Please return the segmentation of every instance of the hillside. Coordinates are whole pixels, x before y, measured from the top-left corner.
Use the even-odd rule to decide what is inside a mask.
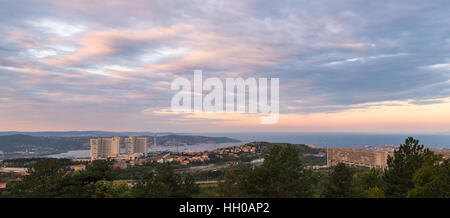
[[[33,136],[17,134],[18,135],[14,135],[0,136],[0,149],[4,152],[32,151],[49,152],[64,152],[69,150],[73,150],[84,149],[88,148],[89,137],[59,137],[37,136]]]
[[[182,144],[191,145],[200,144],[204,144],[208,143],[209,144],[228,143],[241,142],[241,141],[234,139],[226,137],[208,137],[204,136],[184,135],[168,135],[164,136],[159,136],[157,137],[157,141],[158,145],[171,145]],[[150,138],[149,142],[153,142],[152,138],[151,140]]]

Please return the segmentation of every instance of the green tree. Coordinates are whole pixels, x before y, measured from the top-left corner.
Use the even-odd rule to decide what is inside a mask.
[[[393,157],[389,156],[387,160],[388,170],[385,171],[383,176],[384,186],[384,191],[387,197],[406,197],[409,190],[414,188],[413,177],[414,173],[420,168],[421,168],[424,161],[424,157],[430,152],[429,149],[425,149],[423,145],[419,145],[419,140],[409,137],[405,140],[405,144],[400,145],[399,149],[395,151]]]
[[[66,167],[62,167],[58,161],[54,159],[44,159],[32,165],[28,169],[29,175],[26,175],[21,182],[14,183],[9,190],[10,197],[27,197],[42,198],[59,197],[61,194],[61,189],[63,186],[63,181],[65,176],[69,173],[69,169]]]
[[[95,184],[99,181],[104,180],[108,181],[112,181],[118,177],[118,173],[112,169],[112,161],[108,159],[104,160],[95,160],[88,165],[87,165],[85,170],[83,170],[71,173],[70,176],[65,177],[63,181],[64,184],[62,188],[62,197],[72,197],[83,198],[92,197],[95,193],[96,189]]]
[[[323,197],[330,198],[343,198],[354,197],[353,191],[352,188],[352,180],[353,174],[349,167],[342,163],[338,163],[337,165],[333,167],[333,171],[330,174],[328,183],[325,186],[325,192],[323,193]]]
[[[113,185],[111,181],[104,180],[100,180],[95,183],[95,191],[92,197],[97,198],[118,198],[131,197],[131,190],[129,186],[128,186],[126,182],[124,182],[118,185]]]
[[[327,182],[325,186],[325,192],[323,193],[323,197],[330,198],[345,198],[354,197],[352,182],[353,180],[353,173],[350,168],[346,166],[342,163],[338,163],[337,165],[333,167],[333,171],[331,172]]]
[[[133,192],[136,197],[146,198],[151,197],[192,197],[193,194],[197,194],[200,190],[194,179],[190,174],[184,175],[178,175],[174,174],[173,169],[169,166],[165,165],[161,165],[156,168],[154,172],[147,173],[142,180],[138,181],[138,183],[133,187]]]
[[[112,160],[108,159],[105,160],[94,160],[91,164],[87,165],[85,170],[81,171],[80,172],[78,176],[81,181],[86,184],[92,183],[96,183],[97,181],[104,180],[111,181],[113,180],[117,177],[118,173],[112,169]]]
[[[321,197],[322,193],[326,192],[325,191],[326,186],[329,179],[329,172],[328,172],[324,170],[320,170],[316,171],[313,171],[312,176],[312,182],[314,189],[314,197],[319,198]]]
[[[367,199],[368,198],[385,198],[385,195],[383,190],[379,188],[377,187],[379,186],[375,186],[375,187],[370,188],[365,191]]]
[[[380,186],[381,188],[383,184],[382,175],[382,171],[378,169],[373,168],[369,170],[368,170],[358,173],[354,176],[353,183],[353,189],[355,196],[362,197],[367,197],[367,191],[376,187],[379,189]]]
[[[305,170],[302,165],[299,158],[298,150],[291,145],[276,145],[271,148],[269,153],[265,156],[264,163],[260,166],[255,167],[251,170],[248,170],[239,181],[239,188],[243,193],[249,197],[264,197],[277,198],[300,197],[311,197],[313,193],[311,178],[311,170]]]
[[[217,189],[219,196],[224,197],[241,197],[243,193],[240,186],[240,181],[242,177],[242,176],[248,169],[245,165],[241,164],[237,164],[232,166],[226,171],[224,176],[223,181],[219,182]]]
[[[416,171],[413,177],[414,188],[408,192],[408,197],[433,198],[450,198],[450,160],[444,160],[441,155],[436,155],[431,152],[424,157],[424,163],[422,167]]]

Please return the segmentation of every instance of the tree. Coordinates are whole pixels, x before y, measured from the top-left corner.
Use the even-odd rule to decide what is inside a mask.
[[[131,190],[127,184],[128,183],[122,182],[121,184],[117,185],[113,185],[111,181],[102,180],[95,182],[95,191],[92,197],[97,198],[116,198],[131,197]]]
[[[57,197],[61,195],[61,189],[63,186],[63,181],[65,176],[69,173],[69,169],[66,167],[62,167],[58,161],[54,159],[44,159],[32,165],[28,168],[29,175],[26,175],[21,182],[14,183],[10,189],[10,197],[27,197],[42,198]]]
[[[97,182],[102,180],[109,181],[113,181],[118,176],[117,172],[112,169],[112,161],[108,159],[104,160],[95,160],[85,167],[87,169],[76,172],[73,172],[69,175],[63,180],[64,186],[60,189],[62,189],[62,197],[73,197],[84,198],[91,197],[95,194],[96,188],[95,186]]]
[[[382,171],[378,169],[372,168],[372,169],[358,173],[355,175],[353,183],[353,189],[355,196],[364,197],[368,197],[367,195],[368,191],[375,188],[375,186],[378,190],[380,186],[381,188],[383,184],[382,177]]]
[[[414,173],[420,168],[421,168],[424,161],[424,156],[430,153],[429,149],[425,149],[423,145],[419,145],[419,140],[409,137],[405,140],[405,144],[400,145],[399,150],[394,151],[394,157],[389,156],[387,160],[388,170],[386,170],[383,176],[384,186],[384,190],[387,197],[406,197],[409,190],[414,188],[413,177]]]
[[[342,163],[338,163],[337,165],[333,167],[333,171],[330,174],[328,183],[325,186],[325,191],[323,195],[324,197],[329,198],[343,198],[354,197],[352,189],[352,180],[353,174],[350,169],[349,167]]]
[[[135,196],[143,198],[156,197],[192,197],[193,194],[197,194],[200,190],[193,177],[188,174],[184,176],[174,174],[174,173],[171,167],[166,165],[158,166],[154,172],[147,173],[142,180],[138,181],[138,183],[134,186],[133,191]]]
[[[379,188],[377,187],[379,186],[375,186],[375,187],[370,188],[365,191],[367,199],[368,198],[385,198],[385,195],[383,190]]]
[[[245,165],[241,164],[236,164],[238,165],[233,165],[226,171],[224,176],[223,181],[219,182],[217,189],[219,196],[224,197],[241,197],[243,193],[240,186],[240,181],[242,177],[242,176],[248,169]]]
[[[276,198],[299,197],[311,197],[313,193],[311,179],[311,171],[303,168],[298,155],[298,150],[291,145],[275,145],[270,150],[269,154],[265,155],[264,163],[260,166],[255,167],[251,170],[248,170],[239,181],[239,188],[243,193],[249,197],[267,197]]]
[[[96,183],[97,181],[104,180],[110,181],[114,180],[117,176],[117,172],[113,171],[112,168],[112,162],[109,158],[105,160],[94,160],[91,164],[86,166],[86,169],[80,172],[79,177],[83,182],[84,183]]]
[[[425,156],[423,166],[415,172],[413,178],[414,188],[408,192],[408,197],[435,198],[450,198],[450,160],[444,160],[441,155],[436,155],[431,152]]]

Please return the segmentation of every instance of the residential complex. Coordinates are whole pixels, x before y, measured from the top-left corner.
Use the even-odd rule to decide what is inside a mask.
[[[145,155],[147,152],[147,144],[148,140],[147,137],[138,137],[130,136],[124,140],[125,146],[126,155],[120,155],[120,149],[121,137],[117,136],[110,138],[96,138],[90,139],[91,152],[90,153],[91,160],[98,159],[110,158],[119,159],[132,159],[138,156]]]
[[[383,152],[366,150],[346,148],[327,148],[327,166],[330,167],[335,165],[338,163],[343,163],[347,165],[374,168],[387,169],[387,158],[390,153],[388,152]]]
[[[115,137],[109,138],[96,138],[90,139],[91,151],[90,153],[91,159],[105,158],[112,157],[117,157],[120,153],[120,137],[116,136]]]
[[[129,137],[124,139],[125,143],[126,154],[128,155],[139,154],[143,154],[147,153],[147,146],[148,138],[146,137],[139,137],[129,136]]]

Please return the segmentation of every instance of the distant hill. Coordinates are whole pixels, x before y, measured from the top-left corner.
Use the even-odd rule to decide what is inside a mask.
[[[212,144],[225,143],[231,143],[240,142],[242,141],[226,137],[208,137],[204,136],[184,135],[167,135],[165,136],[158,136],[157,139],[157,143],[160,145],[168,145],[172,143],[175,144],[180,143],[184,143],[187,145],[192,145],[206,143]],[[153,142],[152,138],[149,141]]]
[[[105,132],[98,132],[90,131],[88,132],[65,132],[57,136],[34,136],[21,134],[7,135],[0,136],[0,150],[2,153],[21,152],[34,152],[34,154],[39,155],[62,153],[72,150],[78,150],[89,149],[89,138],[102,137],[121,136],[122,138],[130,136],[146,136],[149,138],[148,143],[153,145],[153,134],[147,134],[140,132],[130,132],[118,134],[119,133]],[[221,143],[241,142],[238,140],[226,137],[211,137],[187,135],[175,135],[157,135],[157,141],[158,145],[166,146],[167,145],[177,145],[181,144],[188,145],[192,145],[206,143],[214,144]],[[39,134],[49,134],[50,132],[41,133]],[[69,136],[72,134],[77,134],[77,136]]]
[[[299,153],[299,159],[301,160],[302,164],[309,165],[326,165],[326,148],[312,147],[310,145],[304,144],[279,143],[259,142],[252,142],[252,143],[261,145],[263,148],[263,155],[267,154],[269,153],[271,148],[275,145],[280,145],[282,146],[291,145],[297,149]]]
[[[86,136],[82,137],[79,136],[75,137],[69,137],[47,136],[33,136],[27,135],[18,134],[12,135],[0,136],[0,149],[4,152],[30,151],[37,151],[53,153],[58,152],[65,152],[69,150],[75,150],[84,149],[88,148],[89,137]]]

